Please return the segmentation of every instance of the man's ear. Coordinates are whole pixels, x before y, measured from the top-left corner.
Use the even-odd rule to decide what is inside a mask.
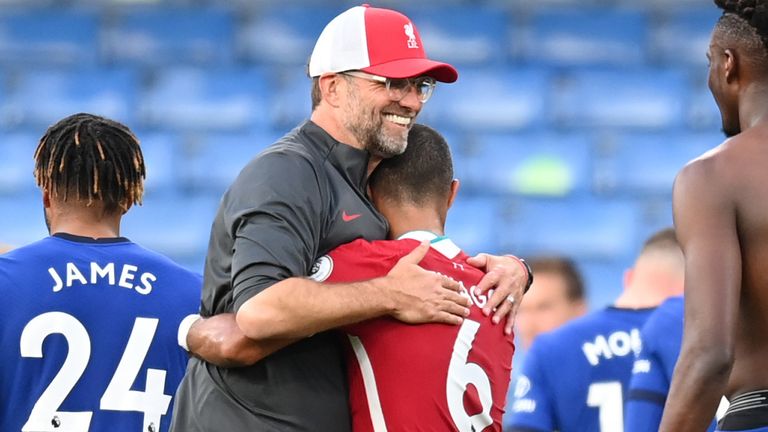
[[[50,193],[47,189],[43,189],[42,194],[42,196],[44,208],[50,208],[51,200]]]
[[[460,187],[460,181],[457,179],[453,179],[451,183],[449,196],[447,206],[448,210],[452,206],[454,202]]]
[[[331,106],[336,108],[340,106],[341,89],[342,83],[340,82],[345,79],[339,74],[327,74],[319,77],[319,86],[323,100]]]
[[[736,52],[731,49],[725,49],[723,52],[724,61],[723,62],[723,70],[725,74],[726,83],[731,84],[735,83],[738,80],[740,71],[739,70],[738,60]]]

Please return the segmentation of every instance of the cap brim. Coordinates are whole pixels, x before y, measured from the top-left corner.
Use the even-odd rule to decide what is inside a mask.
[[[441,82],[452,83],[458,79],[458,74],[455,68],[449,64],[422,58],[415,58],[411,59],[401,59],[360,69],[365,72],[389,78],[409,78],[419,76],[430,76]]]

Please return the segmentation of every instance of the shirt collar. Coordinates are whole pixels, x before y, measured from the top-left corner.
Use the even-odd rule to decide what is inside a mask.
[[[367,151],[359,149],[343,143],[336,140],[323,129],[313,122],[308,120],[300,128],[300,133],[304,134],[308,140],[317,145],[319,150],[323,153],[333,166],[353,184],[357,186],[361,191],[365,191],[367,180],[367,172],[370,155]]]
[[[461,253],[461,249],[446,236],[439,236],[436,234],[429,231],[419,230],[406,232],[398,238],[398,240],[405,239],[411,239],[421,241],[429,241],[431,247],[449,259],[453,259]]]

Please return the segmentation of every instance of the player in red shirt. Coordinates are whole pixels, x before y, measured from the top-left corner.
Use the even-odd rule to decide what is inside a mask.
[[[445,140],[435,131],[423,125],[415,125],[410,132],[408,146],[404,154],[383,161],[370,178],[371,199],[390,224],[389,237],[397,240],[371,242],[360,239],[337,248],[316,262],[312,278],[319,281],[334,282],[351,282],[384,276],[404,257],[426,240],[432,246],[418,265],[450,277],[463,284],[463,293],[473,301],[470,314],[460,326],[437,324],[409,325],[388,317],[365,321],[342,329],[349,339],[348,366],[352,420],[354,432],[375,431],[501,431],[501,421],[510,379],[512,357],[514,352],[513,335],[506,335],[502,326],[494,324],[482,311],[488,296],[475,294],[474,288],[485,273],[466,263],[468,256],[443,233],[446,214],[457,193],[458,181],[454,180],[450,152]]]

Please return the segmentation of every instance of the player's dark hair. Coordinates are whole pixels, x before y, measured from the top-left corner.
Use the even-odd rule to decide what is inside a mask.
[[[718,22],[714,32],[729,45],[739,46],[753,63],[761,66],[764,72],[768,72],[768,22],[768,1],[764,0],[714,0],[715,4],[724,11]]]
[[[143,157],[138,140],[126,126],[112,120],[90,114],[80,113],[63,119],[49,128],[41,139],[35,152],[35,178],[39,187],[49,192],[53,198],[65,202],[69,199],[87,200],[89,206],[96,201],[103,203],[105,210],[111,212],[120,209],[125,212],[132,204],[141,203],[144,187],[145,169]]]
[[[553,256],[551,257],[536,257],[526,260],[535,275],[539,275],[543,273],[555,274],[563,278],[565,283],[567,299],[572,302],[585,300],[585,289],[583,279],[574,261],[567,257]]]
[[[418,205],[422,205],[430,203],[437,199],[447,199],[453,178],[453,168],[450,149],[446,141],[438,132],[427,126],[419,124],[414,124],[409,133],[407,147],[403,154],[383,160],[372,174],[369,181],[371,188],[375,189],[377,193],[391,199]]]
[[[319,77],[314,77],[316,78],[312,78],[311,97],[311,108],[313,112],[320,103],[322,99],[322,95],[319,84]]]
[[[641,252],[642,253],[654,250],[671,251],[677,251],[681,250],[680,246],[677,239],[675,231],[673,228],[665,228],[651,235],[644,243]]]

